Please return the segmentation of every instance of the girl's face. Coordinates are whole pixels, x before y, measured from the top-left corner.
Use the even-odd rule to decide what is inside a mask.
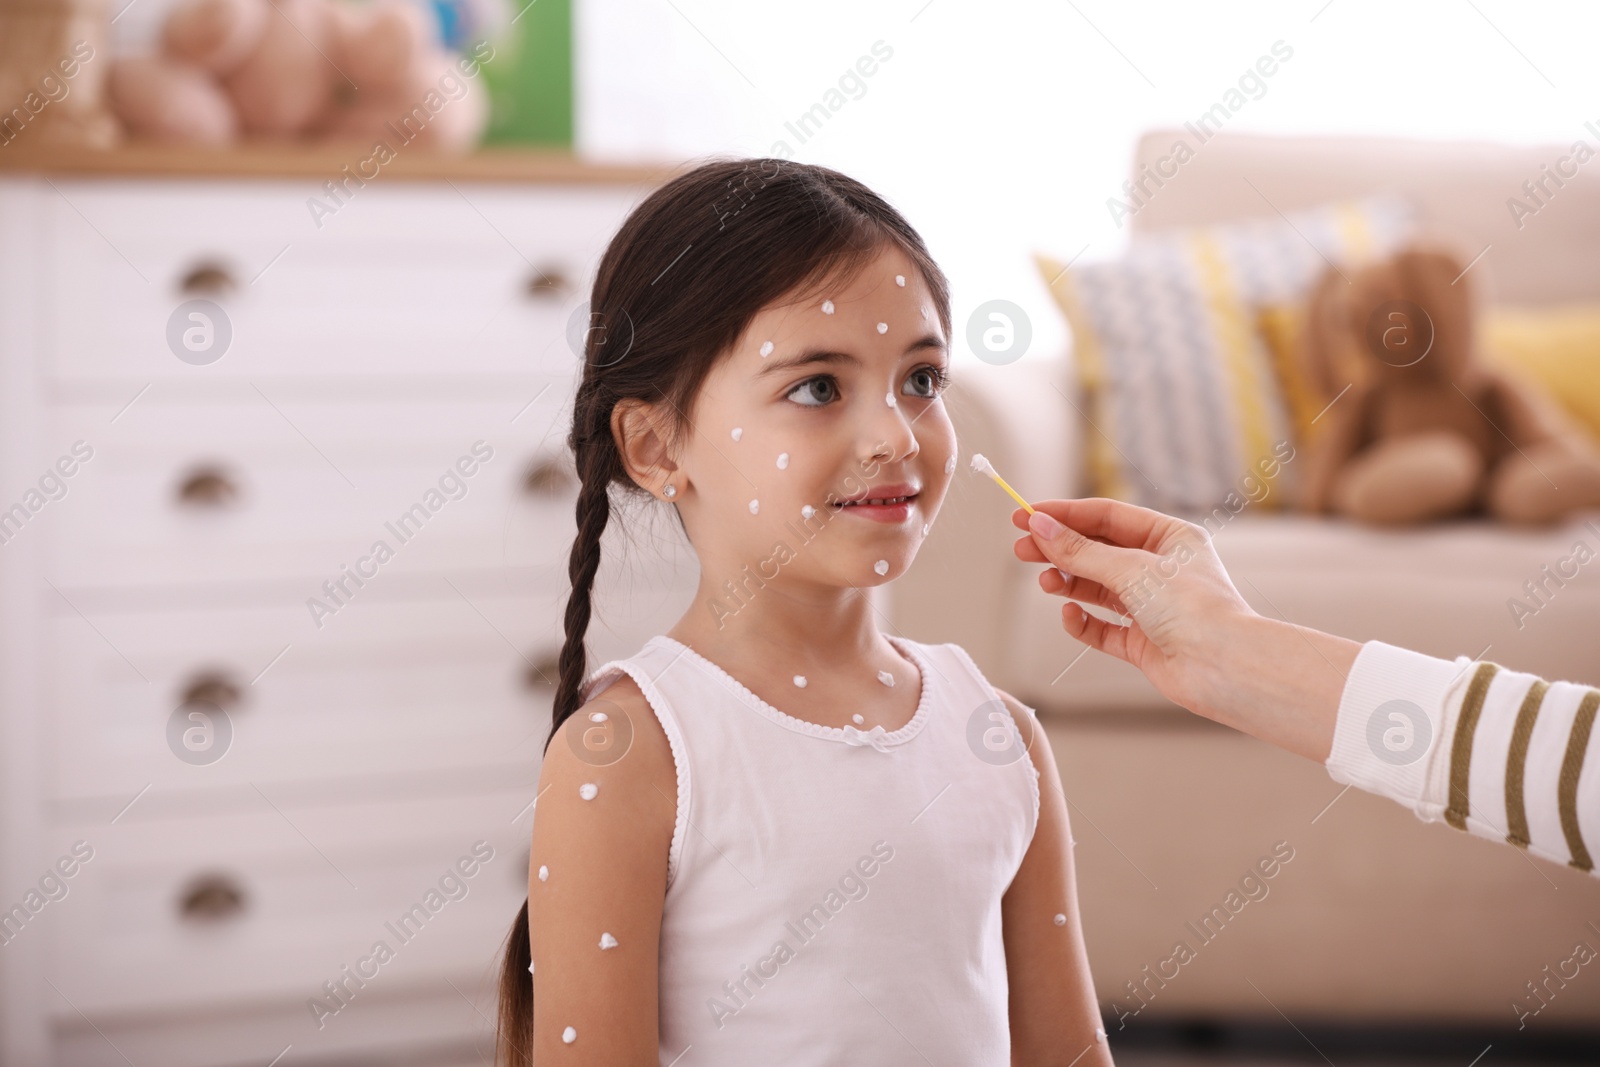
[[[689,415],[694,429],[677,460],[678,504],[706,575],[737,580],[746,565],[764,581],[799,579],[843,588],[878,585],[906,571],[944,498],[956,460],[956,439],[943,400],[951,355],[931,296],[914,264],[895,246],[881,252],[848,286],[826,287],[803,301],[764,309],[707,379]],[[889,505],[841,505],[850,498],[896,498]]]

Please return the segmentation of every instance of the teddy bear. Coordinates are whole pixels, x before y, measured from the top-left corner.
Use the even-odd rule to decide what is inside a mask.
[[[1414,244],[1345,273],[1331,265],[1311,290],[1299,352],[1308,377],[1327,403],[1310,442],[1300,506],[1311,513],[1332,513],[1375,525],[1396,526],[1480,513],[1514,524],[1545,524],[1582,508],[1600,506],[1600,445],[1538,388],[1479,359],[1471,282],[1460,256],[1441,244]]]
[[[302,139],[415,143],[434,150],[461,151],[475,145],[488,120],[487,90],[472,79],[494,51],[484,41],[473,49],[473,58],[452,56],[433,36],[420,6],[407,0],[381,0],[359,5],[330,0],[184,0],[166,16],[157,53],[117,57],[108,76],[113,110],[133,135],[172,143],[223,146],[244,138],[273,140]]]

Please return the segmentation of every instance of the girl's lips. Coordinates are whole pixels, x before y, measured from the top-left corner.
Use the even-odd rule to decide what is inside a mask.
[[[902,498],[898,503],[888,504],[841,504],[835,506],[838,512],[878,522],[894,524],[904,522],[909,516],[913,504],[918,496],[914,494]]]

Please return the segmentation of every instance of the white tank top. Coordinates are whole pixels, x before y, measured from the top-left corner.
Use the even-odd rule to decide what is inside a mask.
[[[1032,838],[1039,811],[1038,779],[1024,741],[992,686],[960,646],[887,638],[920,670],[920,700],[913,719],[898,730],[825,727],[795,718],[768,704],[712,662],[670,636],[657,635],[632,658],[607,662],[590,676],[585,699],[595,697],[625,671],[635,680],[663,725],[677,768],[677,816],[669,856],[660,950],[660,1065],[746,1067],[750,1064],[1009,1067],[1008,984],[1000,905]],[[882,698],[880,682],[869,677],[860,688],[864,712]]]

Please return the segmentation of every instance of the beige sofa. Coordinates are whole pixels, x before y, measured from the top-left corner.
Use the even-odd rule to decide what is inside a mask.
[[[1321,767],[1175,709],[1134,668],[1077,644],[1060,629],[1060,599],[1039,592],[1036,567],[1015,560],[1009,502],[987,478],[959,476],[912,574],[896,586],[889,608],[897,628],[916,639],[962,643],[994,682],[1040,709],[1060,765],[1078,846],[1076,867],[1097,990],[1113,1032],[1155,1018],[1195,1014],[1321,1020],[1426,1020],[1518,1026],[1515,1004],[1540,1008],[1527,986],[1568,958],[1579,939],[1600,949],[1600,936],[1584,922],[1600,914],[1600,881],[1418,818],[1390,801],[1342,790]],[[1258,612],[1361,640],[1378,639],[1448,658],[1462,653],[1555,678],[1600,684],[1600,573],[1600,561],[1580,572],[1519,628],[1507,602],[1582,539],[1600,550],[1600,539],[1577,519],[1556,528],[1520,532],[1472,520],[1398,533],[1246,509],[1217,532],[1215,545],[1242,594]],[[1473,267],[1480,292],[1493,303],[1524,305],[1600,300],[1600,180],[1572,181],[1519,231],[1504,203],[1569,148],[1223,134],[1212,139],[1132,220],[1136,232],[1284,211],[1387,188],[1413,194],[1425,229],[1487,254]],[[1081,494],[1084,420],[1068,353],[1053,360],[962,366],[948,400],[965,455],[983,452],[1021,493],[1034,499]],[[1280,840],[1296,850],[1263,900],[1251,903],[1204,948],[1189,928]],[[1558,992],[1525,1025],[1600,1024],[1599,977]],[[1166,152],[1177,134],[1158,130],[1141,139],[1133,171]],[[1171,981],[1150,978],[1180,939],[1196,953]]]

